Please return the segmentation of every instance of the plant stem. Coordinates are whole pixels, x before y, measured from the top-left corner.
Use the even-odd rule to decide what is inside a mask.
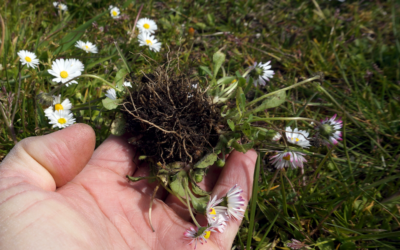
[[[201,227],[195,218],[192,212],[191,207],[189,202],[189,198],[188,191],[187,192],[188,186],[187,179],[185,179],[185,188],[184,186],[185,192],[187,205],[190,215],[191,216],[193,221],[195,225],[199,228]]]
[[[128,44],[130,44],[130,43],[133,38],[135,31],[135,30],[137,23],[139,17],[143,8],[143,4],[141,4],[140,8],[136,17],[132,31],[129,39]]]
[[[253,118],[249,121],[252,122],[263,121],[280,120],[285,120],[294,121],[301,120],[310,121],[318,124],[321,123],[315,120],[310,118],[300,117],[272,117],[270,118]]]
[[[291,86],[284,88],[278,90],[267,94],[260,97],[250,102],[245,106],[248,107],[270,96],[272,96],[280,92],[284,91],[297,87],[306,83],[311,82],[315,80],[320,79],[320,76],[318,75],[305,80],[298,83],[294,84]]]

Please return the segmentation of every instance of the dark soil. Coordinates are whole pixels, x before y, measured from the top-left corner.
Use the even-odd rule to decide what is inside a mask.
[[[137,145],[142,154],[152,158],[157,162],[165,164],[177,161],[188,162],[193,162],[202,156],[206,150],[215,146],[218,140],[219,136],[216,131],[218,128],[218,122],[221,118],[219,106],[213,105],[207,96],[196,81],[192,81],[184,75],[177,76],[170,73],[161,68],[157,70],[154,74],[143,76],[142,81],[138,83],[139,87],[136,91],[132,91],[126,98],[122,106],[122,111],[127,124],[127,131],[136,136],[136,140],[131,140],[133,144]]]

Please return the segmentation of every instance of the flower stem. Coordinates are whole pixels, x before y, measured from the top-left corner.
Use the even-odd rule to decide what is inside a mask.
[[[319,122],[315,120],[310,118],[300,117],[272,117],[270,118],[254,118],[249,121],[252,122],[263,121],[280,120],[301,120],[310,121],[319,124]]]
[[[320,78],[319,74],[318,76],[315,76],[300,82],[292,85],[288,87],[284,88],[281,89],[267,94],[260,97],[248,103],[246,106],[247,107],[252,105],[270,96],[272,96],[280,92],[284,91],[297,87],[306,83],[311,82],[315,80],[320,79]]]
[[[193,221],[195,225],[199,228],[201,227],[195,218],[192,212],[191,207],[189,202],[189,198],[188,191],[187,192],[188,186],[187,179],[185,179],[185,184],[184,188],[185,192],[187,205],[190,215],[191,216]]]

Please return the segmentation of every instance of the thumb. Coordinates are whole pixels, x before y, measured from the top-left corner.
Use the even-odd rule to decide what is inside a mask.
[[[23,181],[48,191],[55,191],[56,187],[61,187],[74,178],[84,167],[91,157],[95,146],[95,134],[93,130],[90,126],[83,124],[76,124],[62,130],[43,136],[33,137],[27,138],[19,142],[10,152],[0,165],[0,178],[15,177],[22,178]]]

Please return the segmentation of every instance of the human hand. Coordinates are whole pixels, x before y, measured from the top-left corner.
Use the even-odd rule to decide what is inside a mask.
[[[157,193],[152,210],[152,221],[155,231],[151,230],[148,219],[149,203],[156,183],[149,183],[145,180],[134,183],[129,183],[125,175],[142,176],[148,175],[148,168],[143,165],[137,166],[134,159],[135,150],[124,138],[111,136],[94,151],[95,143],[95,135],[91,127],[83,124],[77,124],[45,136],[27,138],[18,143],[0,165],[0,249],[58,249],[174,249],[194,249],[182,235],[192,225],[188,210],[177,198],[161,190]],[[243,191],[242,195],[247,204],[251,194],[254,167],[257,155],[253,150],[245,154],[234,152],[230,154],[224,168],[212,168],[200,186],[208,191],[212,189],[212,195],[223,196],[234,184],[239,184]],[[197,245],[197,249],[230,249],[241,221],[230,220],[224,233],[212,234],[206,245]]]

